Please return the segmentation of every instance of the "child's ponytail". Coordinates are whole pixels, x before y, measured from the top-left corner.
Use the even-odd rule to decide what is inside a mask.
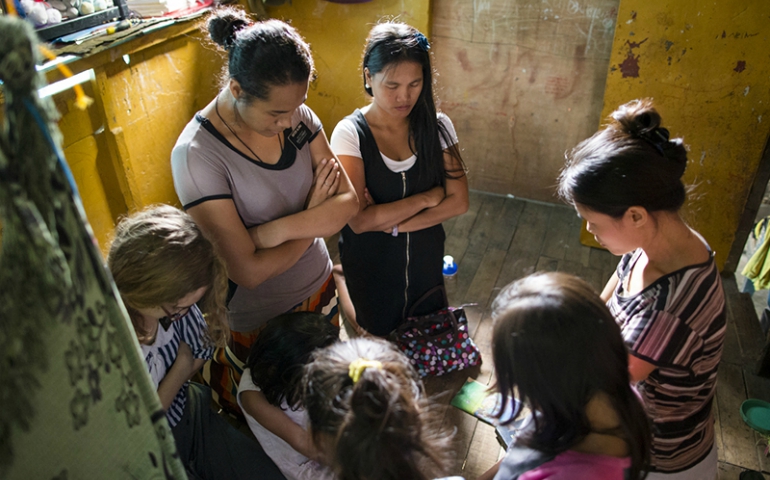
[[[356,383],[352,385],[349,400],[350,407],[343,419],[337,436],[335,461],[348,478],[414,478],[415,473],[420,471],[417,459],[422,450],[421,439],[422,425],[416,403],[417,399],[409,392],[403,395],[402,390],[408,385],[402,385],[403,372],[399,372],[399,365],[390,364],[386,367],[376,368],[367,368]],[[379,459],[388,459],[384,463]],[[350,455],[353,450],[356,454]]]
[[[318,352],[306,368],[303,397],[303,402],[308,412],[312,432],[319,449],[326,452],[341,480],[365,479],[370,480],[399,479],[403,478],[420,479],[434,478],[443,474],[448,460],[451,435],[439,436],[437,423],[427,405],[420,380],[403,355],[386,342],[368,339],[357,339],[343,344],[337,344]]]

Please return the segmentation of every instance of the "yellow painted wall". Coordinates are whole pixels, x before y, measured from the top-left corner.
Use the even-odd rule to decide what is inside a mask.
[[[75,73],[93,67],[96,74],[94,85],[86,85],[86,92],[97,101],[85,112],[75,109],[73,92],[60,93],[55,99],[62,116],[60,125],[64,138],[64,153],[73,171],[89,221],[102,248],[108,244],[118,216],[153,203],[178,204],[170,172],[170,151],[186,123],[216,94],[224,57],[191,23],[166,29],[72,64]],[[309,93],[308,104],[322,119],[328,136],[339,120],[367,102],[360,79],[360,64],[366,35],[373,24],[383,18],[397,18],[429,34],[430,4],[428,0],[411,1],[381,0],[361,4],[343,5],[316,0],[302,1],[268,9],[269,16],[291,21],[311,44],[318,76]],[[129,64],[121,57],[129,53]],[[52,81],[59,76],[54,73],[49,76]]]
[[[87,217],[101,245],[104,246],[114,226],[115,217],[126,211],[126,204],[117,186],[115,171],[106,152],[103,134],[97,133],[104,123],[96,107],[83,110],[74,107],[75,96],[72,90],[56,95],[54,99],[58,110],[62,116],[59,127],[63,135],[63,152],[76,181]],[[95,98],[93,85],[88,83],[83,85],[85,93],[90,97]]]
[[[368,104],[368,98],[363,89],[361,64],[366,36],[373,25],[380,20],[393,18],[413,26],[430,37],[430,0],[375,0],[367,3],[353,4],[338,4],[323,0],[295,0],[282,6],[265,8],[269,16],[291,22],[311,45],[318,77],[310,87],[307,103],[315,112],[323,123],[326,133],[329,137],[337,122],[357,108]]]
[[[602,117],[606,117],[617,105],[641,96],[654,96],[667,126],[675,136],[683,136],[690,147],[690,164],[684,180],[696,186],[686,213],[694,227],[703,233],[716,251],[720,268],[730,247],[770,129],[770,24],[764,0],[736,2],[679,2],[621,0],[607,81]],[[170,175],[169,157],[172,146],[187,121],[215,95],[223,59],[213,47],[201,45],[201,33],[187,25],[174,32],[159,32],[73,64],[75,71],[95,67],[98,80],[88,89],[98,102],[86,112],[74,110],[72,93],[62,93],[55,99],[63,117],[61,121],[66,156],[74,172],[90,222],[101,245],[106,245],[118,215],[154,202],[177,203]],[[312,45],[319,78],[312,84],[307,103],[318,113],[329,135],[339,119],[368,102],[361,85],[360,61],[367,32],[379,19],[395,17],[418,28],[430,36],[431,1],[379,0],[361,4],[340,5],[323,0],[297,1],[267,10],[271,16],[290,20]],[[131,56],[128,66],[122,59],[124,52]]]
[[[201,42],[202,34],[192,25],[187,25],[188,34],[182,35],[159,32],[156,41],[129,43],[72,65],[75,72],[94,67],[97,81],[85,85],[86,93],[96,101],[86,112],[74,107],[74,95],[71,91],[58,94],[54,99],[62,117],[58,125],[62,132],[64,153],[76,179],[88,219],[102,248],[108,244],[116,221],[119,216],[154,203],[179,204],[171,179],[170,154],[177,137],[190,119],[216,95],[223,58],[213,47]],[[123,58],[124,54],[130,55],[128,65]]]
[[[657,0],[621,0],[605,92],[602,118],[606,118],[618,105],[639,97],[654,97],[664,124],[674,137],[682,137],[689,146],[689,162],[684,180],[695,187],[684,213],[691,225],[703,234],[716,252],[717,263],[721,269],[731,247],[746,200],[770,131],[770,13],[767,0],[719,1],[690,0],[677,2]]]

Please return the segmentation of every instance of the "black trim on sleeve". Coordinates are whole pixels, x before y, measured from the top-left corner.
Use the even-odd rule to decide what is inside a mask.
[[[238,286],[235,282],[228,278],[228,290],[225,304],[227,307],[234,296]]]
[[[224,194],[220,195],[215,195],[203,197],[199,199],[189,203],[183,206],[183,210],[187,210],[202,203],[210,200],[223,199],[232,199],[234,195],[230,194]]]
[[[318,135],[323,129],[321,126],[309,139],[307,143],[308,144],[312,143]]]

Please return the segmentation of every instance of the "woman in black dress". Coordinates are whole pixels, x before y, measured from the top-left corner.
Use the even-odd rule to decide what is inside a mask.
[[[415,306],[416,302],[434,287],[443,285],[442,267],[445,237],[441,222],[465,212],[468,207],[468,184],[453,125],[447,116],[436,111],[428,41],[424,35],[409,25],[389,22],[375,26],[369,34],[363,60],[364,89],[372,98],[372,102],[341,121],[333,132],[331,144],[359,195],[359,212],[341,232],[340,252],[345,281],[355,312],[345,312],[349,320],[354,320],[369,333],[383,337],[398,326],[414,307],[414,315],[426,314],[446,306],[444,296],[438,293]]]

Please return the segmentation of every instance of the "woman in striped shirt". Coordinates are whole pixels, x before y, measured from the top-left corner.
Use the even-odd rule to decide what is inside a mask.
[[[188,381],[211,356],[215,345],[224,345],[228,333],[224,303],[227,287],[225,267],[190,216],[173,207],[163,205],[153,207],[123,219],[117,227],[108,257],[108,265],[127,310],[141,347],[151,376],[175,439],[179,455],[191,478],[214,479],[283,478],[278,469],[255,441],[240,433],[210,408],[211,398],[210,388]]]
[[[629,371],[653,424],[652,479],[717,479],[717,464],[712,406],[725,329],[725,307],[723,291],[713,252],[702,236],[683,221],[679,213],[687,194],[681,179],[687,163],[686,149],[681,139],[669,139],[669,131],[660,126],[661,118],[648,98],[623,104],[612,114],[608,125],[567,154],[567,163],[560,176],[559,194],[576,209],[597,241],[612,253],[624,256],[602,294],[620,327],[629,352]]]

